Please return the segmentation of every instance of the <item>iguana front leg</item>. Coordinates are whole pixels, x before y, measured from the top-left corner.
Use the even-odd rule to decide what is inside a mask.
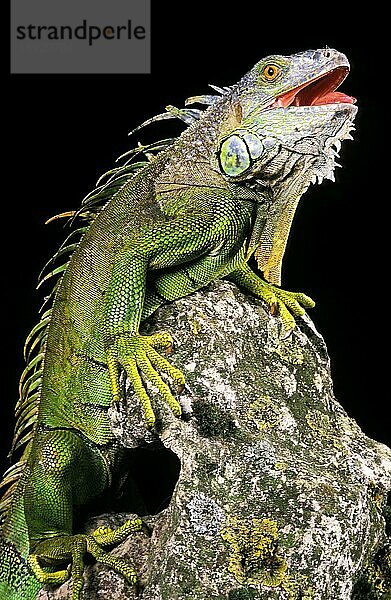
[[[172,337],[166,332],[162,332],[149,336],[143,336],[136,332],[125,332],[116,336],[107,351],[107,360],[114,403],[122,400],[119,382],[119,366],[124,368],[141,403],[147,424],[152,428],[155,422],[155,417],[150,400],[138,371],[142,371],[152,384],[156,386],[176,417],[181,415],[181,407],[168,386],[159,375],[159,371],[164,372],[176,383],[178,392],[182,391],[185,381],[183,374],[158,353],[155,348],[164,348],[169,349],[172,345]]]
[[[316,304],[311,298],[303,293],[286,291],[279,288],[263,280],[254,273],[247,263],[243,263],[240,267],[226,277],[245,290],[264,300],[269,306],[271,314],[279,314],[282,320],[285,331],[288,333],[295,327],[295,317],[305,315],[305,308],[313,308]]]
[[[175,415],[180,416],[181,410],[180,405],[159,373],[166,373],[177,386],[178,392],[183,389],[185,381],[183,374],[157,352],[156,348],[170,348],[172,343],[171,336],[165,332],[147,336],[140,335],[139,327],[144,311],[147,272],[151,270],[164,272],[163,276],[157,276],[156,293],[162,297],[162,301],[170,301],[184,296],[203,286],[216,277],[219,266],[214,255],[209,258],[208,253],[222,239],[218,222],[214,214],[209,218],[204,214],[200,216],[191,215],[177,222],[173,220],[155,224],[145,230],[117,258],[112,275],[106,301],[106,335],[107,361],[113,396],[113,401],[118,402],[121,398],[119,379],[119,368],[124,368],[142,405],[148,426],[153,427],[155,420],[155,415],[141,377],[140,372],[158,388],[160,394],[168,404]],[[200,260],[200,267],[191,278],[186,272],[186,264],[194,266]]]

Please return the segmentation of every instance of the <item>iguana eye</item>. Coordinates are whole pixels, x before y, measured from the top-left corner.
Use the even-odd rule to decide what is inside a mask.
[[[271,81],[275,80],[280,73],[281,71],[280,67],[277,66],[272,64],[268,64],[270,65],[265,66],[263,70],[263,74],[265,78],[269,81]]]

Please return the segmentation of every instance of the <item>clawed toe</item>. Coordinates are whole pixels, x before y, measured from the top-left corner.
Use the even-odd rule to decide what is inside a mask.
[[[110,567],[124,577],[134,586],[137,582],[137,574],[132,565],[126,560],[112,555],[105,551],[103,547],[117,544],[124,540],[130,533],[143,530],[150,536],[150,529],[139,517],[127,521],[121,526],[116,529],[104,526],[97,528],[91,535],[84,535],[66,536],[45,540],[38,545],[34,553],[28,556],[27,561],[36,578],[44,585],[49,584],[60,585],[72,577],[72,600],[80,600],[83,586],[84,556],[86,552],[90,553],[96,561]],[[71,561],[70,568],[51,572],[41,565],[41,559],[45,564],[56,563],[60,560],[65,562]]]
[[[125,370],[135,392],[141,403],[147,425],[152,429],[155,425],[156,417],[142,379],[141,374],[153,385],[157,388],[160,395],[168,405],[175,416],[180,417],[182,412],[180,404],[171,391],[169,387],[160,374],[167,374],[177,387],[177,392],[181,393],[184,389],[185,379],[182,373],[168,362],[155,348],[164,349],[166,353],[171,353],[173,342],[171,335],[166,332],[160,332],[149,336],[144,336],[137,334],[122,334],[117,336],[107,352],[107,361],[112,389],[113,401],[117,403],[120,396],[118,380],[119,367]]]
[[[308,296],[299,292],[292,292],[283,290],[275,286],[262,281],[262,285],[259,290],[258,295],[267,302],[271,316],[279,316],[282,321],[284,331],[287,335],[283,337],[289,337],[296,325],[295,321],[295,317],[302,317],[305,313],[305,308],[314,308],[315,302]]]

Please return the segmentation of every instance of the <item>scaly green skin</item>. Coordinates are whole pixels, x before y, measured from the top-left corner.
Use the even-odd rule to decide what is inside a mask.
[[[211,106],[166,150],[159,152],[150,164],[128,179],[96,217],[73,254],[56,293],[43,353],[43,375],[30,378],[30,389],[38,388],[38,409],[32,437],[24,453],[22,469],[1,534],[0,591],[13,600],[34,598],[42,583],[61,583],[72,575],[74,600],[80,599],[83,582],[83,555],[88,551],[99,561],[112,567],[134,584],[137,576],[129,565],[104,552],[102,548],[141,528],[140,519],[127,523],[116,532],[99,530],[91,536],[77,535],[73,530],[73,507],[87,502],[110,486],[121,450],[110,429],[107,413],[111,403],[121,401],[119,373],[124,368],[142,404],[148,426],[153,427],[156,418],[139,372],[155,384],[175,415],[181,416],[180,402],[158,373],[167,373],[180,392],[184,385],[184,376],[156,350],[170,349],[172,340],[165,332],[148,337],[139,335],[139,324],[164,303],[185,296],[219,278],[228,277],[268,303],[272,312],[281,314],[284,330],[292,330],[295,318],[314,302],[303,294],[288,293],[271,284],[280,284],[281,261],[298,199],[316,178],[332,177],[335,153],[331,147],[348,136],[356,110],[352,104],[330,104],[326,106],[270,107],[276,97],[333,69],[349,65],[344,55],[329,49],[302,53],[288,57],[273,56],[261,61],[235,86],[222,90],[222,97],[197,97]],[[254,251],[268,282],[261,280],[246,264]],[[276,78],[268,78],[268,64],[278,71]],[[169,108],[181,118],[191,113]]]

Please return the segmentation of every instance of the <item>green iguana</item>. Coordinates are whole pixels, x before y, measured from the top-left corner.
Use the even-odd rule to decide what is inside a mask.
[[[98,561],[113,568],[134,584],[137,578],[133,566],[103,549],[142,527],[141,518],[127,522],[119,529],[100,528],[91,535],[78,534],[73,527],[74,506],[85,504],[108,488],[115,478],[120,446],[109,427],[108,410],[111,404],[121,402],[120,373],[124,369],[141,404],[148,426],[153,429],[156,417],[144,384],[146,379],[153,383],[176,416],[182,415],[178,395],[185,385],[184,376],[160,352],[172,350],[171,334],[159,331],[149,336],[139,334],[139,325],[161,305],[197,291],[215,279],[226,277],[266,302],[288,332],[294,327],[294,318],[315,304],[307,295],[280,290],[281,264],[298,200],[310,185],[332,177],[342,139],[349,139],[356,113],[355,99],[336,90],[350,71],[346,56],[328,48],[285,56],[270,56],[257,63],[235,86],[221,88],[213,87],[217,94],[191,97],[185,104],[206,104],[206,110],[167,107],[167,112],[147,121],[143,125],[165,118],[180,117],[188,126],[179,137],[136,148],[125,155],[124,164],[105,175],[71,219],[81,218],[82,226],[73,230],[54,258],[67,257],[64,264],[41,276],[41,281],[60,273],[52,294],[53,302],[26,340],[27,365],[21,377],[13,451],[24,445],[22,458],[7,471],[2,484],[7,488],[1,502],[3,521],[0,542],[0,599],[29,600],[47,583],[58,585],[72,577],[73,600],[81,599],[85,553],[89,553]],[[256,275],[247,263],[253,253],[266,280]],[[172,382],[173,389],[164,382],[166,374]]]

